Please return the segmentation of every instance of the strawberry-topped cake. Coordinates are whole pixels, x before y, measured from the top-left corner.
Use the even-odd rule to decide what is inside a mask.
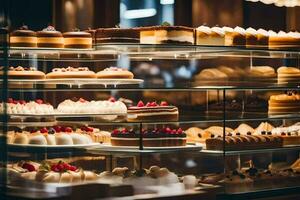
[[[168,127],[166,127],[166,128],[142,130],[142,143],[144,147],[158,147],[181,146],[185,146],[186,144],[186,135],[182,129],[181,128],[177,129],[172,129]],[[139,132],[134,130],[129,130],[125,128],[121,129],[115,129],[111,134],[111,142],[112,146],[139,146],[140,144],[140,136],[141,136]]]
[[[145,104],[143,101],[139,101],[137,105],[129,107],[127,112],[128,114],[126,119],[130,122],[140,122],[157,120],[164,121],[177,121],[178,119],[179,112],[177,107],[170,105],[165,101],[160,102],[159,104],[156,102],[149,102]]]
[[[103,70],[98,72],[97,74],[97,78],[102,79],[133,79],[134,76],[132,72],[131,72],[126,69],[115,67],[108,67],[110,68],[106,68]]]

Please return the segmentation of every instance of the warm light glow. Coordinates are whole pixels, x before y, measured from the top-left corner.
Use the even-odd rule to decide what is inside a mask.
[[[128,19],[132,19],[143,18],[155,16],[157,12],[156,9],[152,8],[148,8],[150,9],[142,9],[130,10],[126,10],[124,14],[124,18]]]
[[[167,5],[174,4],[174,0],[160,0],[160,4],[165,5]]]
[[[273,4],[279,7],[284,7],[282,6],[289,7],[293,7],[300,6],[300,0],[245,0],[248,1],[255,2],[259,2],[259,1],[265,4]]]

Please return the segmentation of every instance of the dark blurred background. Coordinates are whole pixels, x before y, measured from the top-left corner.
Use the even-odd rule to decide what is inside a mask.
[[[2,11],[0,17],[1,23],[3,27],[3,10],[6,9],[10,16],[8,20],[11,29],[15,29],[24,24],[28,25],[30,29],[37,30],[43,29],[49,24],[53,24],[58,30],[65,31],[77,28],[82,29],[104,27],[113,27],[117,25],[125,27],[156,25],[166,21],[174,25],[184,25],[194,27],[204,24],[211,26],[220,25],[249,27],[271,29],[276,31],[283,30],[289,31],[290,30],[300,29],[297,19],[300,18],[300,7],[289,8],[285,7],[277,7],[274,5],[267,5],[258,2],[254,3],[243,0],[149,0],[42,0],[27,0],[23,1],[17,0],[1,0],[0,8]]]

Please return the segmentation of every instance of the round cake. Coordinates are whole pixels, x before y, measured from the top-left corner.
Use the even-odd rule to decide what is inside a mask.
[[[13,47],[37,47],[37,37],[35,32],[30,30],[29,31],[27,26],[22,26],[21,28],[15,31],[10,34],[10,46]]]
[[[37,46],[40,47],[58,48],[63,48],[64,46],[64,39],[62,33],[58,31],[57,32],[53,26],[48,26],[48,27],[42,30],[37,32]]]
[[[75,78],[73,79],[82,78],[96,78],[96,76],[95,72],[91,71],[90,71],[88,67],[80,67],[76,68],[70,67],[66,67],[68,68],[56,68],[52,69],[52,72],[48,73],[46,76],[47,79],[70,79]]]
[[[278,77],[278,83],[281,84],[296,83],[300,83],[300,69],[295,67],[289,67],[283,66],[277,69]]]
[[[269,100],[269,105],[268,110],[269,108],[269,114],[291,113],[299,112],[300,110],[300,95],[290,92],[287,93],[289,94],[272,95]]]
[[[92,48],[92,36],[90,33],[86,32],[77,31],[73,31],[71,32],[67,32],[63,33],[64,41],[64,47],[67,48],[84,48],[82,49]]]
[[[168,104],[167,102],[163,101],[159,104],[155,102],[149,102],[145,104],[141,101],[139,101],[137,105],[129,107],[127,113],[127,121],[130,122],[140,122],[157,120],[164,121],[177,121],[178,119],[179,112],[177,107],[169,105]]]
[[[165,128],[161,128],[163,129],[143,130],[142,133],[142,145],[146,147],[158,147],[179,146],[185,146],[186,144],[186,135],[181,128],[177,129]],[[111,142],[112,146],[139,146],[140,144],[140,135],[139,133],[134,131],[135,130],[128,130],[125,128],[121,130],[117,129],[112,132],[111,137]]]
[[[110,67],[98,72],[97,74],[97,78],[104,79],[133,79],[134,76],[133,73],[125,69],[120,68],[116,67]]]
[[[45,74],[43,72],[39,71],[34,68],[30,67],[21,67],[23,66],[13,67],[12,66],[8,68],[8,72],[7,73],[8,79],[43,79],[45,78]],[[1,67],[0,68],[0,78],[2,78],[4,73],[3,70],[5,68]]]

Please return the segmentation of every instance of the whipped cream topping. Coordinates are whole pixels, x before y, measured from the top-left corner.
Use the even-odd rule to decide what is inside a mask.
[[[225,33],[228,32],[233,32],[233,29],[230,27],[225,26],[221,28],[223,29]]]
[[[58,105],[58,109],[57,107],[58,112],[66,114],[81,114],[85,113],[92,114],[126,114],[127,112],[127,108],[125,104],[123,102],[119,101],[86,101],[81,99],[78,101],[73,101],[69,99],[67,99]]]
[[[41,104],[34,101],[29,101],[31,102],[23,103],[6,103],[7,105],[7,113],[10,114],[52,114],[54,113],[54,109],[52,105],[48,104]],[[0,113],[4,113],[4,103],[0,103]]]
[[[287,34],[287,35],[293,38],[300,38],[300,33],[298,32],[290,32],[288,33]]]
[[[261,28],[257,30],[257,33],[262,35],[267,36],[269,35],[268,31],[264,30],[266,29],[261,29]]]
[[[222,28],[218,27],[213,27],[212,26],[211,31],[216,33],[222,36],[226,35],[225,34],[225,32]]]
[[[257,33],[258,32],[254,29],[250,27],[246,29],[246,33],[253,34],[251,35],[256,35]]]
[[[75,68],[68,66],[70,67],[64,68],[56,68],[52,69],[52,72],[75,72],[86,71],[90,71],[88,67],[81,67]]]
[[[128,71],[126,69],[115,67],[109,67],[107,68],[106,68],[102,71]]]
[[[234,28],[234,32],[237,32],[243,35],[247,34],[246,33],[245,29],[241,27],[237,26]]]
[[[201,25],[203,26],[198,27],[197,30],[198,31],[203,32],[207,34],[210,34],[211,32],[211,28],[207,26]]]
[[[269,36],[273,36],[273,37],[277,36],[277,33],[271,30],[269,30],[268,33]]]
[[[48,26],[48,27],[43,29],[43,31],[56,31],[56,29],[52,26]]]

